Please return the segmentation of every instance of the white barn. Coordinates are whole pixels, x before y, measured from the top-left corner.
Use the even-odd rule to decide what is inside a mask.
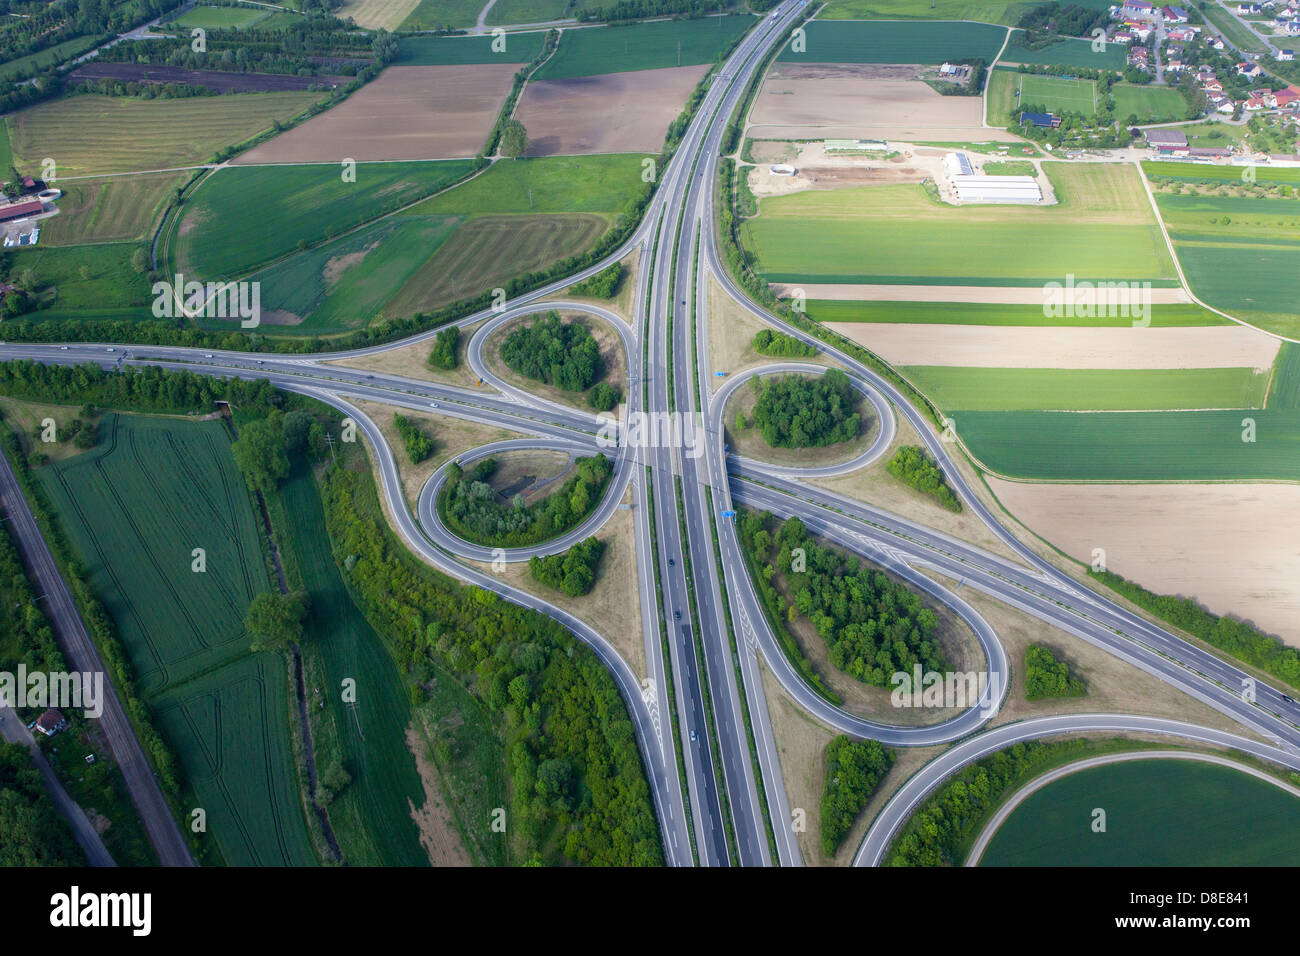
[[[963,202],[1017,203],[1036,203],[1042,201],[1042,190],[1033,176],[959,175],[951,178],[956,198]]]

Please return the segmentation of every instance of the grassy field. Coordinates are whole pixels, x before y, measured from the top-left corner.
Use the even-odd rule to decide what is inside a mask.
[[[430,258],[455,230],[456,222],[452,217],[391,217],[366,229],[289,258],[252,275],[252,281],[260,282],[263,321],[276,325],[275,331],[302,334],[330,333],[362,326],[379,314],[387,302]],[[232,327],[233,323],[204,318],[203,322],[214,327]]]
[[[806,53],[795,53],[788,44],[778,57],[783,62],[899,63],[938,64],[948,60],[981,57],[988,63],[992,62],[1003,42],[1005,31],[995,26],[960,22],[936,22],[871,20],[867,21],[827,21],[815,20],[806,26]]]
[[[142,309],[146,314],[152,301],[150,281],[147,274],[138,272],[131,264],[132,253],[141,246],[131,241],[77,246],[39,246],[34,249],[25,249],[15,255],[14,262],[19,275],[30,269],[37,276],[38,300],[42,306],[42,311],[29,314],[34,319],[57,317],[78,318],[98,310]]]
[[[412,31],[419,30],[431,30],[448,27],[453,28],[461,28],[474,26],[477,20],[477,16],[483,5],[479,0],[421,0],[398,27],[402,30]]]
[[[540,51],[545,36],[544,32],[507,33],[505,50],[497,53],[492,50],[493,40],[492,36],[454,37],[433,37],[427,36],[405,37],[401,39],[398,56],[393,65],[462,65],[505,62],[522,64],[531,61]],[[404,28],[412,29],[409,18]],[[418,6],[412,17],[421,12]]]
[[[1187,118],[1187,104],[1179,90],[1168,87],[1140,86],[1120,82],[1111,88],[1115,103],[1115,117],[1122,122],[1127,122],[1130,116],[1136,115],[1139,123],[1173,121]]]
[[[161,173],[85,180],[60,180],[57,185],[64,191],[57,203],[60,214],[42,223],[40,242],[59,245],[91,242],[143,240],[152,234],[159,217],[176,188],[188,181],[189,173]]]
[[[1160,195],[1156,199],[1175,245],[1175,249],[1193,291],[1208,304],[1274,332],[1293,337],[1300,335],[1300,316],[1296,313],[1294,276],[1300,266],[1300,204],[1291,199],[1264,199],[1177,195]]]
[[[173,247],[176,270],[209,279],[234,277],[338,233],[431,194],[471,172],[470,160],[420,163],[365,163],[356,165],[356,182],[343,182],[339,165],[226,167],[208,176],[185,202]]]
[[[908,284],[1035,285],[1045,281],[1062,281],[1067,272],[1080,278],[1172,281],[1173,268],[1148,204],[1135,202],[1143,191],[1137,172],[1120,166],[1044,164],[1057,189],[1059,204],[1051,207],[947,206],[930,197],[919,185],[860,187],[762,199],[760,216],[742,225],[744,244],[757,255],[759,271],[775,282],[846,282]]]
[[[616,214],[641,187],[641,155],[613,154],[581,157],[554,157],[498,161],[491,169],[462,186],[426,200],[407,212],[411,215],[475,215],[585,212],[607,215]]]
[[[1100,369],[1083,370],[914,366],[899,369],[939,407],[949,412],[977,410],[1160,410],[1206,408],[1261,408],[1271,375],[1242,368],[1132,370]]]
[[[550,80],[710,63],[741,34],[758,22],[752,16],[726,16],[573,30],[566,31],[562,36],[557,51],[535,74],[535,78]]]
[[[274,120],[288,120],[324,96],[320,92],[283,92],[149,100],[87,94],[47,101],[7,116],[15,163],[21,170],[37,172],[44,157],[55,158],[60,177],[130,171],[151,171],[206,162],[221,148],[239,143],[271,127]]]
[[[1032,105],[1044,107],[1049,112],[1068,112],[1090,116],[1096,114],[1098,105],[1096,81],[1034,74],[1016,74],[1019,95],[1018,102],[1021,106]]]
[[[7,80],[24,72],[47,69],[79,56],[103,42],[108,37],[97,35],[73,38],[32,54],[14,59],[0,66],[0,79]]]
[[[308,468],[300,462],[280,490],[292,531],[292,544],[313,612],[306,639],[322,661],[325,687],[337,688],[349,677],[357,683],[357,704],[345,705],[336,692],[321,695],[339,728],[341,759],[353,781],[329,804],[330,819],[344,857],[350,865],[420,866],[428,862],[407,802],[418,809],[425,801],[413,754],[406,748],[405,733],[411,719],[410,702],[390,653],[353,602],[332,555],[319,494]]]
[[[1025,0],[1019,3],[1006,0],[831,0],[818,15],[822,19],[904,19],[973,20],[1009,26],[1014,25],[1030,7],[1044,0]],[[1081,0],[1078,5],[1092,9],[1105,10],[1109,0]]]
[[[267,8],[196,6],[168,23],[166,27],[184,31],[200,28],[207,30],[228,29],[243,29],[265,20],[273,13]]]
[[[1293,185],[1300,184],[1300,168],[1257,166],[1252,167],[1211,165],[1203,163],[1168,161],[1144,161],[1141,166],[1148,177],[1167,177],[1188,183],[1213,185],[1222,183],[1239,184],[1243,182],[1243,174],[1246,169],[1252,169],[1257,185],[1280,184]]]
[[[1268,46],[1258,35],[1244,25],[1232,14],[1215,0],[1210,0],[1201,11],[1205,18],[1222,32],[1228,41],[1245,53],[1263,53],[1268,51]]]
[[[489,25],[508,24],[527,24],[574,17],[583,11],[603,5],[601,0],[498,0],[489,12],[488,21]]]
[[[1087,67],[1120,71],[1124,70],[1127,60],[1126,48],[1122,44],[1109,43],[1103,52],[1093,52],[1090,40],[1074,38],[1063,38],[1058,42],[1034,49],[1021,45],[1026,36],[1023,31],[1015,31],[999,62],[1028,64],[1033,65]]]
[[[1133,319],[1122,316],[1081,317],[1077,316],[1045,317],[1042,306],[975,303],[908,302],[822,300],[809,300],[806,304],[809,317],[822,322],[914,323],[1007,326],[1053,326],[1130,327]],[[1151,306],[1151,327],[1228,325],[1229,320],[1193,304],[1156,304]]]
[[[991,840],[980,862],[987,866],[1293,866],[1300,857],[1300,801],[1269,783],[1225,767],[1180,760],[1159,759],[1091,768],[1068,775],[1032,794],[1010,815]],[[1092,809],[1100,806],[1107,810],[1107,829],[1101,834],[1091,831]]]
[[[39,472],[93,585],[116,624],[139,688],[180,760],[195,803],[208,811],[209,833],[228,865],[308,865],[316,862],[305,825],[290,748],[284,664],[278,654],[250,654],[242,617],[254,594],[271,589],[251,501],[230,454],[230,439],[222,423],[106,415],[100,423],[100,447]],[[206,549],[207,572],[193,572],[191,549]]]

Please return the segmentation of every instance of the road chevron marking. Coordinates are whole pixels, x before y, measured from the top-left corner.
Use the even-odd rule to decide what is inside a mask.
[[[655,681],[648,677],[642,680],[642,697],[648,711],[661,752],[663,752],[663,741],[657,691]]]

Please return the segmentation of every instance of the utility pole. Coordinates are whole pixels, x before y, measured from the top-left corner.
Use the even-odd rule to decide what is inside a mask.
[[[325,440],[330,450],[331,458],[334,464],[337,465],[337,461],[334,452],[334,438],[332,434],[326,433]]]

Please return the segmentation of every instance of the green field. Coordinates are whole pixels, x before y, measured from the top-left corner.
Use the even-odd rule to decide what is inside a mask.
[[[1205,408],[1260,408],[1264,402],[1271,374],[1244,368],[1128,370],[1113,369],[1049,369],[910,366],[899,370],[945,412],[1001,410],[1055,410],[1066,411],[1163,410]]]
[[[22,73],[44,70],[80,56],[109,38],[108,36],[94,35],[73,38],[43,50],[10,61],[0,66],[0,80],[8,80]]]
[[[195,6],[168,23],[163,27],[187,31],[197,28],[208,30],[229,29],[243,29],[265,20],[273,13],[267,8]]]
[[[534,32],[510,33],[505,36],[505,51],[495,53],[492,48],[494,40],[492,36],[452,37],[409,36],[401,38],[398,57],[393,61],[395,65],[461,65],[505,62],[522,64],[531,61],[541,50],[546,33]],[[410,30],[409,17],[403,27]],[[417,8],[413,18],[421,9]]]
[[[489,12],[488,21],[489,25],[503,25],[536,23],[574,17],[583,11],[604,5],[602,0],[498,0]]]
[[[1300,317],[1296,305],[1294,277],[1300,267],[1300,203],[1293,199],[1265,199],[1179,195],[1158,195],[1157,201],[1191,288],[1205,303],[1266,329],[1292,337],[1300,336]]]
[[[463,185],[422,202],[408,211],[409,215],[473,215],[584,212],[612,215],[620,211],[641,188],[641,155],[607,154],[582,157],[550,157],[497,162],[486,172]]]
[[[309,246],[434,193],[468,174],[473,168],[469,160],[437,162],[363,163],[356,165],[356,182],[343,182],[339,165],[327,164],[296,166],[226,167],[215,172],[200,183],[186,201],[172,249],[176,270],[203,279],[233,279],[256,267],[291,254],[305,244]]]
[[[59,214],[42,223],[40,242],[58,245],[92,242],[143,240],[151,235],[160,215],[176,189],[188,181],[189,173],[161,173],[80,180],[59,180],[57,186],[63,191],[57,202]]]
[[[319,92],[281,92],[154,100],[86,94],[43,102],[7,116],[14,161],[20,170],[38,173],[44,157],[55,158],[59,177],[119,172],[161,170],[207,162],[220,149],[242,142],[272,127],[273,120],[286,121],[326,96]]]
[[[36,276],[41,311],[28,314],[34,319],[55,317],[80,318],[88,311],[111,309],[115,310],[140,309],[146,314],[152,301],[150,281],[147,274],[136,271],[131,262],[132,254],[141,245],[130,241],[76,246],[39,246],[14,253],[14,264],[19,277],[29,268]]]
[[[979,864],[986,866],[1072,866],[1095,867],[1155,866],[1287,866],[1300,862],[1300,800],[1271,784],[1223,766],[1180,760],[1152,759],[1085,769],[1054,781],[1026,798],[1010,815],[991,840]],[[1100,834],[1092,830],[1093,810],[1098,806],[1106,809],[1106,831]]]
[[[1093,52],[1090,40],[1074,38],[1063,38],[1058,42],[1034,49],[1021,45],[1026,33],[1022,31],[1016,30],[998,62],[1035,65],[1085,67],[1106,70],[1123,71],[1127,62],[1127,50],[1122,44],[1108,43],[1103,52]]]
[[[442,28],[456,28],[471,27],[476,24],[477,16],[483,5],[479,0],[421,0],[397,28],[406,31],[431,30]]]
[[[832,0],[817,14],[820,19],[883,19],[906,18],[940,20],[971,20],[1013,26],[1030,7],[1042,0],[1026,0],[1022,2],[1010,2],[1006,0]],[[1093,9],[1106,10],[1109,0],[1080,0],[1078,5]]]
[[[952,415],[958,437],[990,470],[1010,476],[1034,479],[1147,481],[1198,480],[1300,479],[1300,346],[1284,342],[1275,367],[1275,378],[1267,409],[1246,411],[1101,412],[1096,414],[1038,411],[968,411]],[[1244,419],[1255,422],[1255,442],[1243,441]]]
[[[968,325],[1130,327],[1133,319],[1121,315],[1094,317],[1067,316],[1045,317],[1042,306],[971,303],[808,300],[806,306],[809,317],[822,322],[847,322],[951,324]],[[1229,320],[1193,304],[1156,304],[1151,306],[1151,327],[1229,325]]]
[[[344,704],[336,692],[321,695],[339,731],[342,762],[353,779],[329,805],[330,820],[345,860],[351,865],[419,866],[428,862],[409,810],[424,804],[424,794],[414,757],[405,744],[406,730],[411,721],[410,701],[389,651],[355,605],[334,561],[319,494],[308,468],[300,461],[280,490],[292,532],[290,539],[312,608],[304,652],[320,656],[326,688],[339,688],[348,677],[357,681],[357,704]]]
[[[1115,101],[1115,116],[1121,122],[1127,122],[1130,116],[1136,115],[1139,123],[1148,123],[1181,120],[1187,118],[1187,105],[1181,93],[1176,89],[1168,87],[1140,86],[1120,82],[1112,87],[1112,95]]]
[[[362,326],[380,314],[384,306],[442,245],[458,224],[453,217],[390,217],[368,228],[294,256],[251,275],[251,281],[260,282],[263,321],[277,325],[276,332],[304,334],[339,331]],[[201,319],[205,326],[231,328],[233,321]]]
[[[710,63],[737,38],[757,22],[754,17],[741,15],[570,30],[563,32],[557,51],[535,74],[536,79],[552,80]]]
[[[154,711],[163,734],[179,758],[196,805],[208,810],[209,835],[228,865],[309,865],[317,862],[306,829],[289,742],[286,672],[278,654],[251,654],[242,618],[254,594],[271,589],[250,497],[230,454],[230,440],[223,424],[109,414],[101,420],[99,447],[38,472],[92,584],[116,625],[142,696]],[[192,571],[192,548],[205,548],[207,568],[203,574]]]
[[[1200,163],[1169,161],[1143,161],[1142,166],[1148,177],[1165,177],[1196,184],[1243,183],[1243,175],[1247,169],[1252,169],[1256,184],[1262,185],[1277,184],[1300,185],[1300,168],[1272,168],[1268,166],[1223,166]]]
[[[1065,112],[1094,116],[1098,108],[1096,81],[1034,74],[1016,74],[1017,82],[1016,86],[1019,91],[1018,103],[1021,109],[1031,105],[1042,107],[1049,112],[1060,113]]]
[[[777,59],[786,62],[827,63],[910,63],[934,65],[945,61],[979,57],[991,64],[1002,44],[1006,32],[1001,28],[981,23],[895,20],[831,21],[814,20],[806,26],[806,52],[796,54],[788,44]]]
[[[771,282],[798,282],[1031,286],[1064,279],[1066,272],[1086,279],[1143,280],[1172,285],[1173,266],[1148,204],[1136,202],[1143,192],[1137,171],[1118,166],[1048,164],[1043,164],[1058,192],[1058,205],[1045,207],[1003,206],[948,206],[930,197],[920,185],[895,185],[800,193],[761,200],[760,216],[742,224],[742,242],[757,258],[757,270]]]

